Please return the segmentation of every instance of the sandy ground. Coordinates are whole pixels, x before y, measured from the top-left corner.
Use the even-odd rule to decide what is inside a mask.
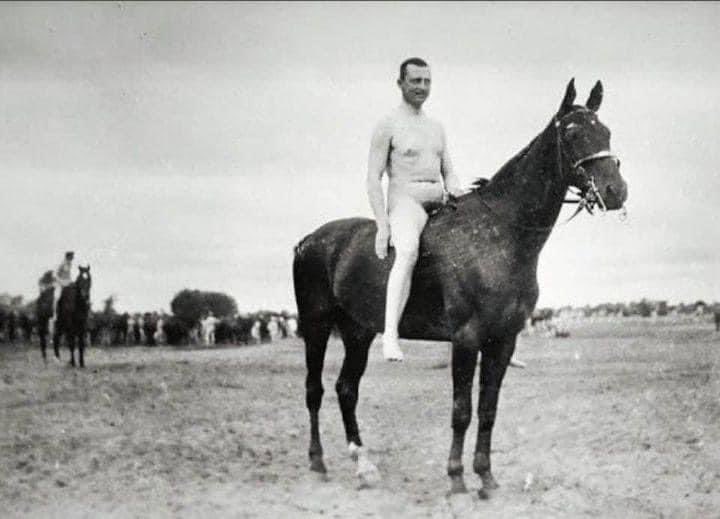
[[[476,419],[468,432],[464,461],[470,494],[448,500],[445,467],[450,441],[451,385],[445,344],[405,342],[407,360],[402,364],[383,363],[378,343],[372,347],[370,364],[363,380],[358,415],[365,443],[384,478],[375,489],[360,489],[346,447],[333,383],[340,367],[342,347],[335,341],[329,348],[324,381],[326,390],[321,419],[329,481],[321,481],[307,470],[308,423],[304,402],[304,362],[302,342],[294,339],[261,346],[206,349],[136,348],[89,349],[85,371],[50,362],[44,367],[37,347],[0,345],[0,500],[3,517],[502,517],[720,517],[720,337],[709,324],[677,324],[623,321],[575,326],[569,339],[525,337],[517,354],[529,368],[511,370],[505,379],[494,436],[493,468],[501,487],[487,501],[477,498],[478,479],[471,471]]]

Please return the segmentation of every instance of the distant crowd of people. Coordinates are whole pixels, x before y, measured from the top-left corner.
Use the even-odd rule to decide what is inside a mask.
[[[203,316],[192,325],[164,312],[139,312],[118,314],[112,307],[112,298],[108,298],[102,312],[89,312],[87,325],[88,343],[96,345],[140,345],[189,344],[211,346],[220,343],[243,344],[269,342],[277,339],[295,336],[298,324],[294,318],[283,313],[266,312],[218,318],[211,310],[206,310]],[[21,305],[21,298],[7,304],[0,304],[0,341],[14,342],[31,342],[35,333],[39,335],[39,321],[45,316],[44,322],[50,337],[52,337],[60,299],[64,290],[73,284],[73,263],[75,256],[74,251],[66,251],[61,262],[55,269],[47,270],[38,280],[39,298],[31,305]]]
[[[150,346],[173,344],[212,346],[219,344],[253,344],[270,342],[289,337],[295,337],[297,333],[297,320],[293,317],[288,317],[278,314],[261,313],[218,318],[210,311],[192,327],[182,324],[178,318],[163,312],[125,313],[120,314],[97,312],[91,312],[88,319],[88,344],[104,346],[120,345],[131,346],[141,345]],[[38,321],[33,311],[14,308],[6,309],[0,307],[0,341],[12,343],[32,342],[36,338]],[[53,337],[54,327],[54,318],[49,321],[49,336]]]

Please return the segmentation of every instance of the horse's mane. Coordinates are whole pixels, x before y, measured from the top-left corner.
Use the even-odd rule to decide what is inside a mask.
[[[524,158],[540,136],[538,135],[526,146],[504,164],[492,178],[500,177],[506,172],[515,168],[520,161]],[[471,191],[479,191],[493,180],[483,177],[478,177],[471,183]]]

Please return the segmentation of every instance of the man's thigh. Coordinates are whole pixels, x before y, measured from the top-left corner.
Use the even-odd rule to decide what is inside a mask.
[[[428,215],[422,206],[416,201],[410,198],[403,198],[395,203],[389,215],[389,219],[391,230],[391,241],[396,250],[396,253],[417,253],[419,245],[419,238],[428,219]]]

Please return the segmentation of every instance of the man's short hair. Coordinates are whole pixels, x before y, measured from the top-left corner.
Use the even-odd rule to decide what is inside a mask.
[[[413,65],[421,67],[426,67],[429,65],[422,58],[415,57],[404,60],[400,66],[400,70],[399,79],[402,80],[405,78],[407,67],[409,65]]]
[[[74,252],[72,251],[68,251],[65,253],[65,257],[67,258],[71,258],[74,257]]]

